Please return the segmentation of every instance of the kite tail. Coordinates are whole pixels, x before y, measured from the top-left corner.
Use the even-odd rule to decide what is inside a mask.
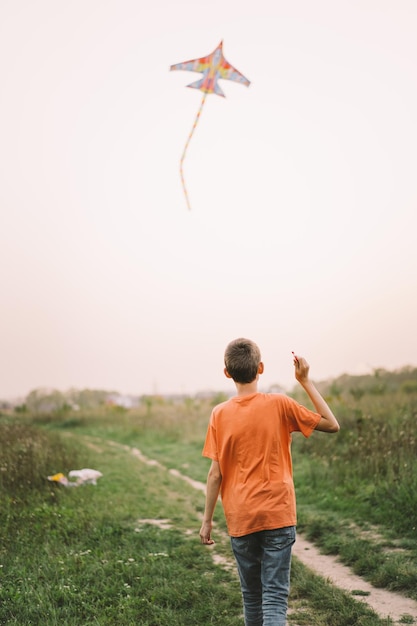
[[[187,204],[188,209],[191,210],[191,206],[190,203],[183,173],[183,164],[189,144],[194,132],[197,125],[207,97],[207,93],[204,93],[199,109],[196,116],[185,146],[182,155],[180,163],[180,174],[184,193]]]

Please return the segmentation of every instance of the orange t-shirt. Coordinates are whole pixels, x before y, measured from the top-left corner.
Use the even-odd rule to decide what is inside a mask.
[[[284,394],[271,394],[255,393],[247,396],[235,397],[215,407],[212,412],[202,455],[219,462],[222,477],[221,494],[229,535],[237,537],[259,531],[296,525],[296,507],[291,454],[291,432],[300,431],[308,438],[319,423],[320,415],[304,407]]]

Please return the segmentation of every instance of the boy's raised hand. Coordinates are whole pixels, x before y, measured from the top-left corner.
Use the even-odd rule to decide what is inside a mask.
[[[308,363],[304,357],[296,356],[293,351],[295,371],[295,377],[298,382],[303,383],[307,382],[308,380],[309,369],[310,367]]]

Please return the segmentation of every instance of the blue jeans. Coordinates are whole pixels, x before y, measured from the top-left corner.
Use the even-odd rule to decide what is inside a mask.
[[[290,585],[291,552],[296,536],[296,530],[295,526],[277,529],[261,531],[240,537],[231,537],[231,543],[237,564],[239,573],[244,606],[245,626],[285,626]]]

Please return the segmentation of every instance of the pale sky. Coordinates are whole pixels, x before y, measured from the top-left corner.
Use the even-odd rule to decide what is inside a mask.
[[[37,387],[114,389],[123,393],[184,392],[232,388],[223,375],[223,351],[229,340],[246,335],[259,343],[265,364],[262,385],[293,386],[292,350],[308,359],[315,380],[382,367],[390,369],[417,364],[417,36],[417,4],[416,0],[217,0],[208,3],[192,0],[0,0],[0,398],[20,396]],[[169,71],[169,65],[210,54],[222,39],[225,58],[252,82],[249,88],[230,81],[220,81],[227,98],[209,94],[183,167],[193,210],[187,210],[179,176],[179,161],[203,94],[186,86],[201,74]]]

